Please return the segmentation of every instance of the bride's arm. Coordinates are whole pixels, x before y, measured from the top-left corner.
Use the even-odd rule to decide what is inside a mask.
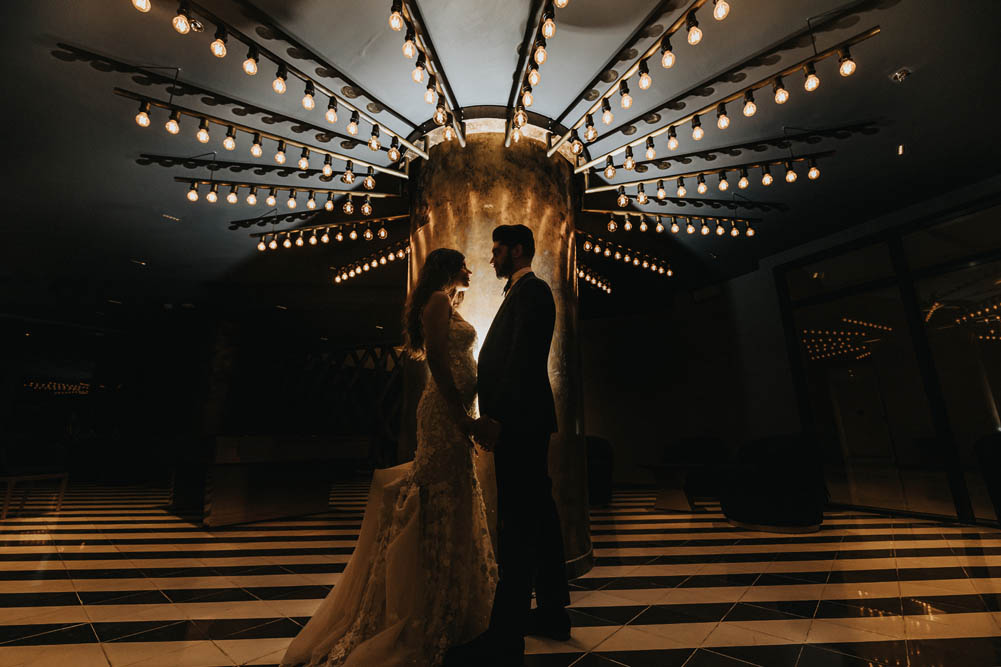
[[[475,422],[467,413],[449,366],[449,334],[451,311],[451,305],[447,296],[441,292],[435,292],[431,296],[422,314],[422,322],[425,338],[425,346],[428,365],[432,376],[439,390],[446,402],[453,419],[459,426],[464,434],[469,435]]]

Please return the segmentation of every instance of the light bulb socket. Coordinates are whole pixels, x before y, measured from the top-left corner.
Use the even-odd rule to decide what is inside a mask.
[[[602,99],[601,105],[601,109],[603,113],[606,112],[610,112],[611,110],[610,104],[607,97]]]
[[[619,90],[620,96],[625,96],[629,94],[629,87],[627,81],[623,80],[619,86]]]
[[[228,38],[226,27],[220,24],[215,32],[214,36],[215,40],[217,40],[226,45]]]
[[[646,59],[640,61],[638,68],[638,73],[641,75],[645,74],[649,74],[649,69]]]
[[[286,143],[284,140],[280,140],[278,143],[277,151],[282,153],[286,151]]]
[[[288,76],[288,72],[287,68],[285,64],[281,64],[278,68],[276,74],[276,79],[286,80]]]
[[[589,114],[586,115],[585,126],[588,127],[594,127],[594,124],[593,115],[589,113]]]
[[[662,55],[668,52],[672,51],[672,48],[669,36],[665,35],[661,42],[661,46],[660,50]]]
[[[423,52],[418,55],[415,65],[415,69],[426,69],[426,58]]]
[[[688,13],[686,20],[686,30],[690,30],[699,26],[699,23],[695,15],[695,10]]]
[[[646,139],[645,146],[647,149],[654,148],[654,144],[653,139],[651,136]]]
[[[350,123],[358,124],[360,120],[359,112],[356,110],[352,112],[350,119]]]
[[[693,130],[696,128],[701,127],[701,125],[700,116],[697,114],[693,117],[692,122],[692,126]]]
[[[726,115],[726,108],[725,103],[721,103],[717,108],[717,118],[719,118]]]

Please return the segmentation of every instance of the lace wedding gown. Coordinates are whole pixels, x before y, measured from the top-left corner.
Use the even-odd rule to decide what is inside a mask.
[[[417,452],[413,462],[374,472],[357,546],[341,578],[287,650],[281,665],[368,667],[432,666],[440,664],[446,648],[470,640],[487,628],[498,574],[481,489],[477,479],[471,446],[449,416],[447,406],[433,379],[429,379],[417,409]],[[469,413],[473,416],[477,366],[472,354],[477,332],[454,311],[449,322],[449,362],[453,377]]]

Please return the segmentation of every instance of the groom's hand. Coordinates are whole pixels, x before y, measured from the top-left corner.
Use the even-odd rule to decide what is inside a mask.
[[[473,434],[476,441],[482,448],[488,451],[493,451],[499,441],[501,429],[501,424],[492,418],[483,416],[475,422]]]

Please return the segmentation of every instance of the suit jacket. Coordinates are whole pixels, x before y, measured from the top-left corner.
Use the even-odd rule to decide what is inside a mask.
[[[480,412],[501,422],[505,431],[553,433],[558,430],[554,401],[548,373],[548,360],[555,323],[555,304],[549,285],[530,271],[513,285],[493,320],[482,345],[478,361],[478,387]]]

